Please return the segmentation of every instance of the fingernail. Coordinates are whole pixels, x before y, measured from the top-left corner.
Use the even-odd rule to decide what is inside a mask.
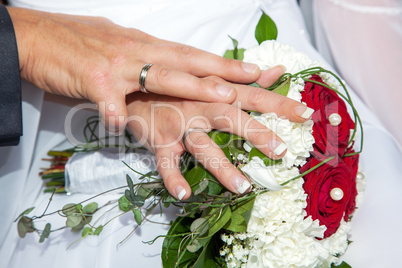
[[[238,176],[240,177],[234,177],[231,182],[235,189],[241,194],[243,194],[247,190],[249,189],[251,185],[249,181],[246,178],[242,177]]]
[[[179,200],[182,200],[185,195],[186,195],[186,191],[183,186],[177,186],[175,190],[175,192]]]
[[[269,145],[268,145],[273,152],[273,153],[277,155],[281,155],[287,148],[286,144],[277,140],[272,140]]]
[[[307,119],[311,118],[312,114],[313,114],[314,110],[306,106],[302,105],[295,107],[295,113],[296,115],[301,117],[305,119]]]
[[[106,129],[110,135],[119,136],[123,134],[124,132],[124,128],[122,129],[116,129],[106,128]]]
[[[284,74],[287,70],[287,68],[283,65],[278,65],[274,67],[278,67],[282,69]]]
[[[220,84],[218,85],[217,85],[216,89],[218,94],[224,98],[227,98],[228,97],[233,93],[234,89],[235,88],[225,85]]]
[[[244,71],[248,73],[253,74],[259,70],[259,69],[258,65],[250,63],[242,62],[242,67]]]

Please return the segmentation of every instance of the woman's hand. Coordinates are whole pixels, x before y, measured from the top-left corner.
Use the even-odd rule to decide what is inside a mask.
[[[232,103],[236,98],[236,92],[230,84],[200,78],[212,75],[237,83],[248,83],[256,80],[261,75],[258,66],[233,60],[228,60],[212,54],[187,46],[158,39],[135,29],[123,28],[104,18],[55,14],[25,9],[8,7],[16,32],[22,77],[38,87],[50,92],[76,98],[86,98],[97,104],[105,125],[112,133],[124,130],[127,114],[125,102],[126,95],[140,90],[139,75],[145,63],[153,63],[147,74],[145,86],[148,91],[159,94],[210,102]]]
[[[268,91],[264,89],[232,84],[236,88],[237,97],[233,105],[220,103],[207,103],[151,94],[134,93],[128,96],[127,101],[129,114],[128,127],[139,142],[155,153],[159,172],[163,178],[167,188],[172,195],[179,199],[187,199],[191,193],[191,188],[181,174],[179,167],[180,156],[185,152],[183,141],[188,151],[196,157],[201,164],[205,167],[229,190],[236,193],[244,193],[250,186],[248,180],[239,170],[232,165],[223,152],[201,129],[207,132],[213,129],[217,129],[238,135],[249,141],[262,152],[273,159],[278,159],[286,153],[286,146],[277,135],[241,110],[257,110],[261,112],[275,112],[280,116],[285,117],[294,122],[303,122],[311,116],[312,110],[301,104],[288,98]],[[270,83],[269,79],[276,77],[273,70],[263,74],[260,82]],[[184,133],[191,128],[197,128],[196,131],[188,132],[186,137],[182,140]]]

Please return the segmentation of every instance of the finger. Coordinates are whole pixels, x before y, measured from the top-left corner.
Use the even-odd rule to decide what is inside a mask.
[[[276,113],[279,117],[288,119],[293,122],[301,123],[309,119],[313,113],[313,109],[309,108],[303,104],[289,98],[262,88],[260,88],[244,85],[235,85],[216,77],[208,77],[208,79],[215,81],[218,83],[226,83],[235,87],[237,93],[237,97],[233,104],[235,106],[243,110],[256,111],[263,113],[267,113],[272,112]],[[281,67],[274,67],[274,74],[271,73],[271,69],[263,72],[261,83],[270,86],[277,80],[278,74],[280,77]]]
[[[170,44],[152,45],[144,47],[143,55],[147,55],[143,60],[148,62],[155,63],[188,73],[198,77],[203,77],[211,75],[216,75],[226,80],[238,83],[250,83],[254,81],[259,77],[261,72],[259,68],[256,64],[248,63],[236,60],[226,59],[217,55],[188,46],[174,43]]]
[[[187,135],[185,141],[187,150],[195,156],[200,163],[207,169],[230,191],[241,194],[249,190],[251,184],[243,174],[236,168],[232,165],[223,152],[209,137],[206,133],[195,131]]]
[[[224,84],[209,80],[201,79],[192,75],[165,67],[157,65],[152,65],[147,72],[145,80],[145,88],[147,91],[162,95],[172,96],[182,98],[210,102],[217,102],[232,103],[236,98],[236,92],[232,86],[226,83]],[[142,63],[140,63],[132,67],[139,71],[133,75],[138,79],[136,80],[137,86],[133,90],[139,90],[139,79],[140,73],[143,67]]]
[[[213,104],[209,104],[210,107],[206,107],[204,114],[210,121],[213,128],[226,132],[235,134],[244,138],[252,143],[256,148],[269,157],[273,159],[280,159],[285,153],[287,148],[285,143],[271,130],[253,118],[243,111],[231,105]]]
[[[110,96],[104,97],[99,96],[95,98],[95,102],[101,115],[101,120],[106,129],[109,133],[117,136],[123,133],[126,125],[126,121],[128,114],[126,105],[125,100],[125,96],[119,95],[116,91],[116,94],[111,94]]]
[[[157,165],[159,172],[163,179],[165,185],[168,190],[176,199],[180,200],[184,200],[189,198],[191,194],[191,189],[188,183],[182,175],[180,171],[179,165],[180,161],[180,156],[184,150],[181,148],[176,148],[176,150],[171,148],[163,148],[159,149],[156,153]]]
[[[264,88],[267,88],[274,84],[280,77],[280,76],[286,72],[286,67],[282,65],[279,65],[264,71],[262,71],[260,76],[256,81],[257,84]]]
[[[241,88],[237,90],[237,98],[234,105],[244,110],[258,111],[262,113],[268,113],[273,112],[282,118],[286,118],[293,122],[301,123],[309,119],[314,111],[314,110],[299,102],[282,95],[267,90],[262,88],[258,88],[247,86],[241,86]]]

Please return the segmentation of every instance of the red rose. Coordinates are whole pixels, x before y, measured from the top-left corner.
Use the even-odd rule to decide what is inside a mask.
[[[350,189],[352,197],[353,196],[355,197],[350,200],[350,201],[346,209],[344,218],[346,222],[347,221],[349,217],[354,211],[356,207],[356,198],[355,198],[357,194],[356,181],[357,171],[358,173],[359,154],[355,154],[357,155],[348,156],[343,158],[344,161],[346,165],[350,170],[353,181],[353,185],[352,189]],[[346,154],[350,154],[355,152],[350,147],[346,152]]]
[[[344,101],[339,97],[337,93],[321,85],[306,81],[304,91],[302,94],[302,99],[307,105],[309,107],[315,110],[312,116],[312,120],[314,121],[313,132],[315,140],[314,147],[316,151],[325,155],[333,155],[337,154],[343,156],[348,145],[350,136],[350,130],[354,129],[355,125],[348,112]],[[341,117],[341,123],[337,126],[330,125],[329,116],[335,113]],[[318,75],[314,75],[309,79],[323,83],[322,79]]]
[[[356,185],[356,173],[354,173],[354,168],[358,164],[353,162],[359,159],[354,157],[351,158],[345,157],[346,164],[341,158],[335,158],[304,176],[304,183],[303,188],[308,195],[306,208],[307,216],[311,216],[313,220],[319,219],[320,225],[325,225],[327,229],[324,234],[324,238],[329,237],[338,230],[342,217],[347,222],[350,214],[354,210],[356,194],[357,194]],[[302,173],[322,162],[314,156],[310,161],[303,166],[300,171]],[[331,195],[331,191],[334,197],[334,192],[339,193],[340,189],[344,196],[335,200]]]

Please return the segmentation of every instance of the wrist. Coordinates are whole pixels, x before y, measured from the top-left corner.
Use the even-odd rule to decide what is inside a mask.
[[[35,30],[35,25],[38,21],[36,11],[20,8],[10,7],[6,7],[13,23],[16,39],[18,51],[21,77],[27,80],[27,72],[28,60],[32,57],[37,56],[33,53],[35,50],[35,39],[34,39],[37,34]]]

